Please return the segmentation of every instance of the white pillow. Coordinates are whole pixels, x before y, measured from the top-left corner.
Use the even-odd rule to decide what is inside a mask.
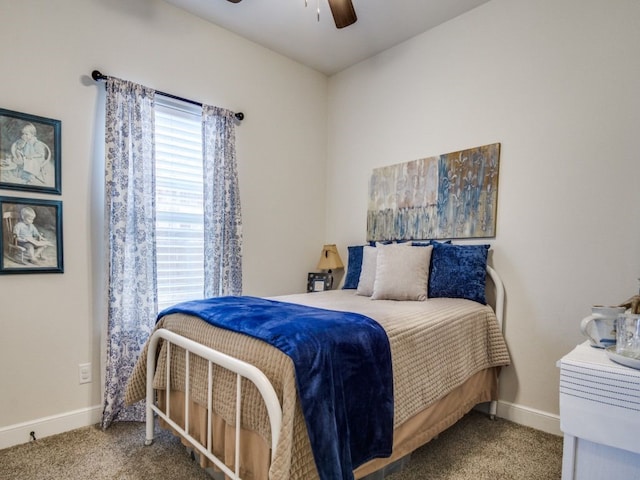
[[[356,292],[356,294],[364,296],[371,296],[373,292],[373,288],[376,274],[376,268],[377,248],[372,246],[365,246],[363,249],[363,254],[361,271]]]
[[[433,246],[404,248],[394,245],[387,245],[377,248],[376,269],[376,274],[371,298],[375,300],[383,299],[398,300],[412,300],[425,301],[427,296],[430,260]]]

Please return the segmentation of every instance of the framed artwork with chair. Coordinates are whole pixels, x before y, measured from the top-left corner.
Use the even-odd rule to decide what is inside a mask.
[[[0,188],[56,194],[61,195],[61,121],[0,108]]]
[[[0,211],[2,220],[0,242],[0,274],[31,273],[63,273],[62,205],[61,201],[8,197],[0,197]]]

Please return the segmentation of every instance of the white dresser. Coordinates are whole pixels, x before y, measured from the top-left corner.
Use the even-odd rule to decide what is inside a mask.
[[[603,350],[594,348],[586,342],[577,347],[558,362],[560,369],[560,425],[564,435],[562,480],[640,479],[640,371],[611,361]]]

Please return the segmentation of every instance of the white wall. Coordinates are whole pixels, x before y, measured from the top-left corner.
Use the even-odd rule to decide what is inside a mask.
[[[332,77],[329,84],[328,223],[327,237],[337,242],[346,257],[346,246],[365,241],[367,182],[373,168],[496,142],[502,145],[499,184],[497,234],[493,240],[493,263],[505,281],[507,296],[506,335],[513,362],[501,375],[502,408],[513,417],[542,415],[557,420],[559,373],[555,362],[583,340],[578,325],[593,303],[617,304],[637,292],[640,273],[640,216],[638,212],[640,163],[640,2],[634,0],[495,0]]]
[[[88,78],[93,68],[164,91],[246,113],[246,118],[237,131],[237,147],[244,226],[244,290],[246,294],[263,295],[305,291],[307,272],[314,269],[324,239],[327,77],[157,0],[27,0],[2,2],[0,37],[1,76],[0,107],[62,120],[62,193],[60,197],[1,190],[0,195],[60,199],[64,202],[64,274],[0,275],[0,444],[27,442],[29,431],[35,428],[37,436],[91,421],[100,410],[100,336],[102,325],[102,197],[103,157],[101,153],[102,93],[105,87]],[[92,362],[93,384],[78,384],[78,363]]]
[[[245,239],[245,294],[266,295],[303,290],[306,272],[314,268],[321,241],[337,242],[346,261],[346,246],[364,241],[367,183],[372,168],[494,142],[502,143],[497,235],[493,240],[493,262],[503,277],[507,291],[506,333],[514,364],[502,373],[502,405],[553,417],[558,411],[558,371],[554,363],[582,339],[577,325],[592,303],[617,303],[636,291],[640,270],[640,217],[637,213],[636,179],[640,177],[640,94],[640,3],[634,0],[496,0],[331,78],[328,93],[326,77],[156,0],[27,0],[2,3],[0,107],[62,120],[62,197],[26,193],[22,196],[61,199],[64,203],[65,274],[0,276],[0,441],[27,442],[29,430],[51,432],[92,421],[100,406],[99,342],[102,325],[101,176],[101,87],[87,77],[94,68],[162,90],[247,113],[237,138]],[[78,386],[78,363],[93,362],[93,384]],[[17,192],[1,190],[0,195],[21,196]]]

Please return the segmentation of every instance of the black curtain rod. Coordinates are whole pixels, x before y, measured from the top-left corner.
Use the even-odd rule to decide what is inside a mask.
[[[202,103],[192,100],[181,97],[171,94],[159,91],[156,91],[157,94],[170,98],[185,102],[193,105],[202,106]],[[106,80],[108,77],[97,70],[93,70],[91,74],[92,78],[96,81],[102,80]],[[238,112],[234,114],[236,119],[240,121],[244,119],[244,112]]]

